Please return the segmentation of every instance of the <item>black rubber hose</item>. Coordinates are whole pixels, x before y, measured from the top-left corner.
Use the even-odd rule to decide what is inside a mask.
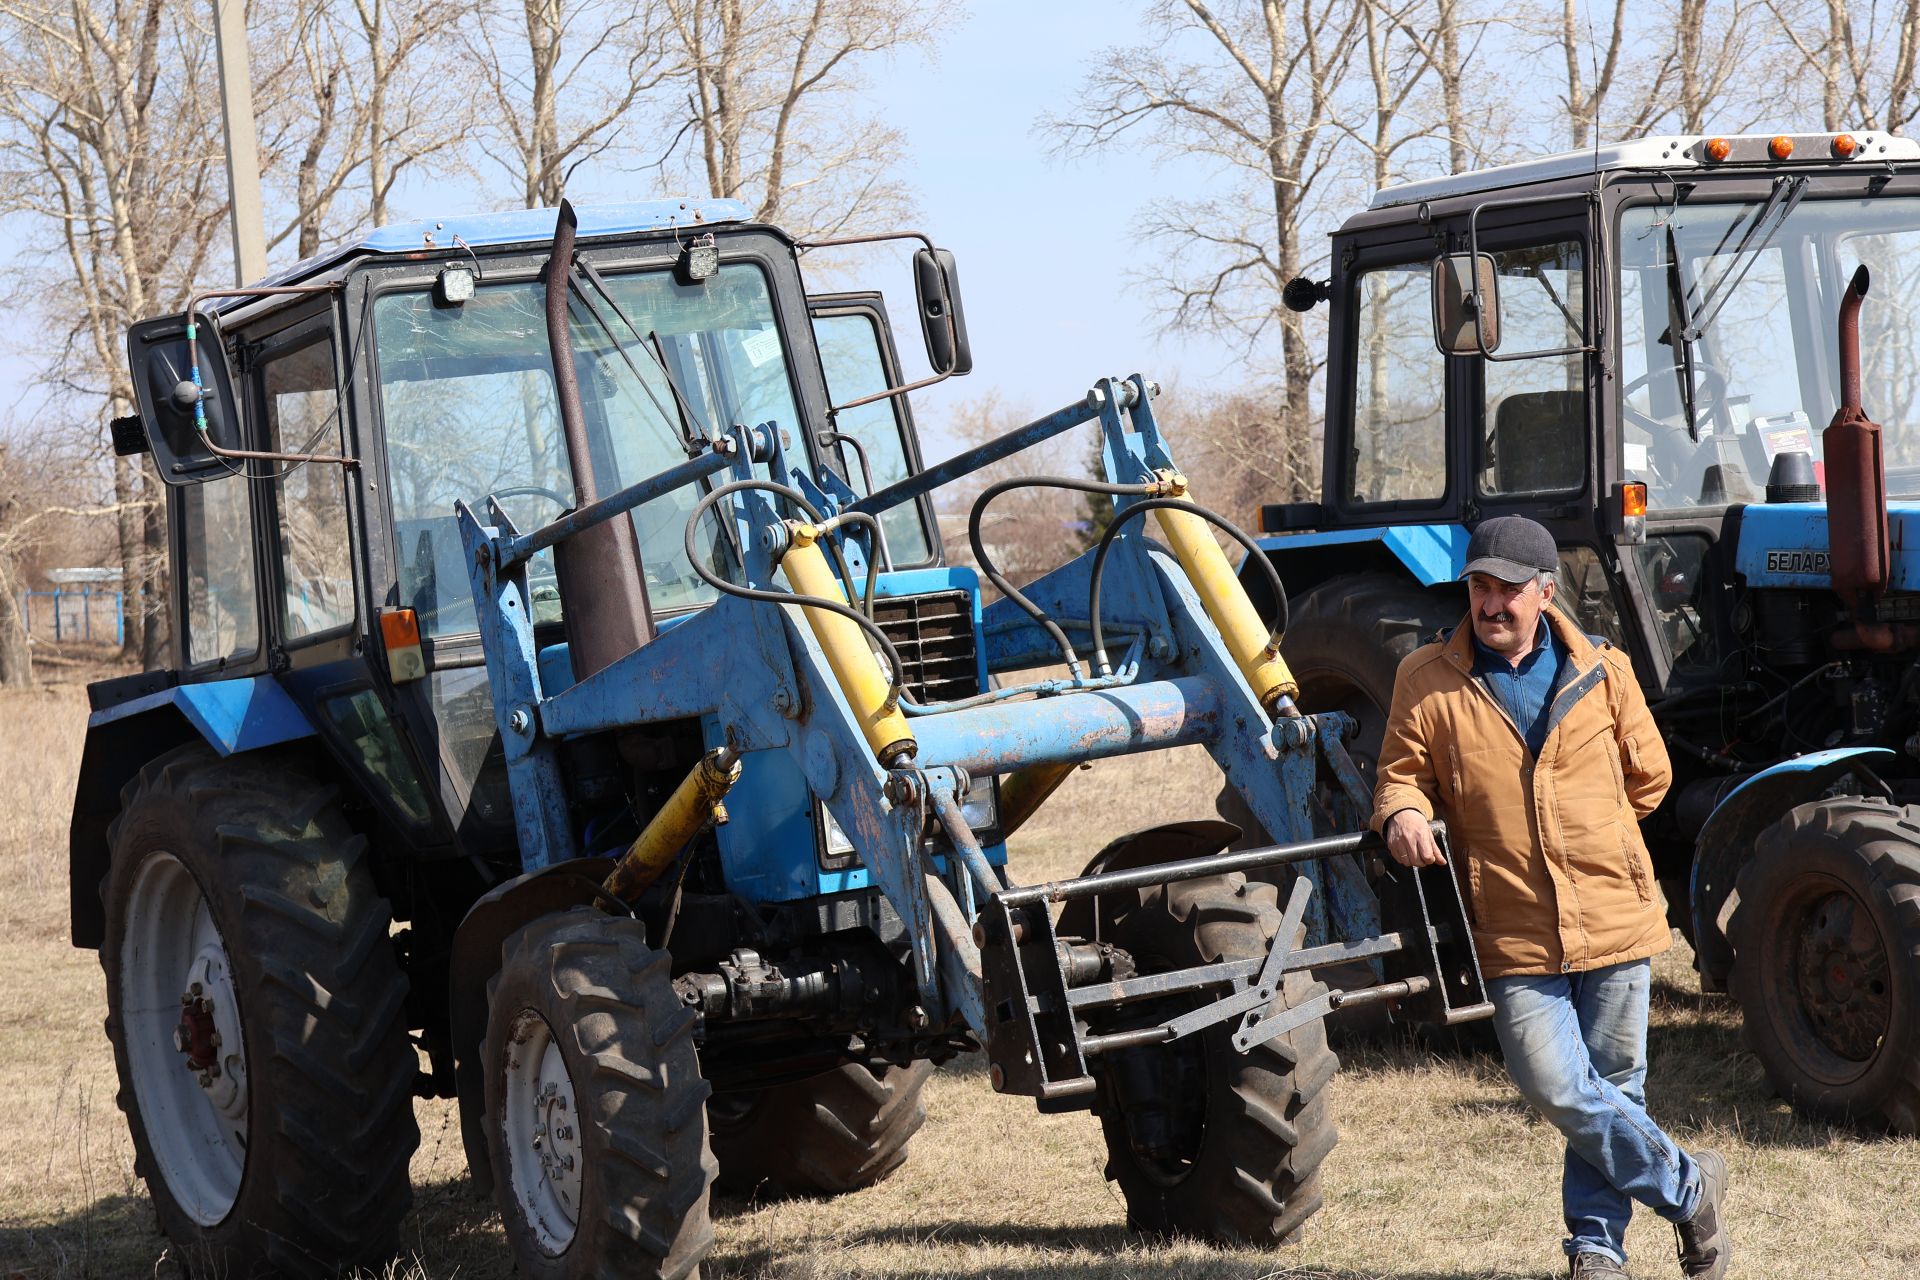
[[[701,499],[690,514],[684,530],[684,547],[691,567],[703,582],[720,592],[744,599],[781,604],[792,603],[821,608],[852,620],[877,642],[890,667],[888,704],[897,704],[904,693],[904,664],[894,644],[872,619],[844,602],[792,592],[771,591],[734,584],[715,575],[701,563],[695,539],[700,518],[722,499],[743,490],[760,490],[773,493],[796,505],[813,523],[824,523],[824,518],[800,492],[777,483],[755,479],[721,485]],[[824,539],[838,564],[849,599],[853,599],[852,577],[842,556],[829,538]],[[875,575],[869,572],[869,589]]]
[[[1100,597],[1104,564],[1114,538],[1128,521],[1155,509],[1179,510],[1197,516],[1225,532],[1245,549],[1252,560],[1256,560],[1264,570],[1278,605],[1278,614],[1270,633],[1269,646],[1277,651],[1290,619],[1290,612],[1282,581],[1270,558],[1264,554],[1250,536],[1222,516],[1192,502],[1171,498],[1147,498],[1129,507],[1116,518],[1103,535],[1097,549],[1091,571],[1089,607],[1094,655],[1100,677],[1109,674],[1100,615]]]
[[[986,552],[980,534],[981,523],[986,507],[1001,494],[1020,488],[1043,487],[1117,496],[1143,496],[1153,492],[1156,486],[1151,484],[1122,485],[1076,477],[1034,475],[1005,480],[988,487],[976,500],[969,514],[968,535],[970,547],[978,565],[991,584],[1037,622],[1055,642],[1063,654],[1071,674],[1077,679],[1082,672],[1078,656],[1062,629],[999,573]],[[1096,619],[1095,636],[1099,634]]]

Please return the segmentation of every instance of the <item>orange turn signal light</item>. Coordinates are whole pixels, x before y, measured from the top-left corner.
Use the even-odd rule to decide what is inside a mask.
[[[1850,134],[1843,133],[1835,136],[1831,144],[1833,154],[1838,158],[1844,160],[1853,158],[1859,149],[1857,140]]]
[[[1622,485],[1621,490],[1622,515],[1627,518],[1637,518],[1646,516],[1648,491],[1645,483],[1631,482]]]
[[[1704,152],[1707,159],[1712,162],[1724,162],[1731,153],[1731,145],[1725,137],[1716,137],[1708,140],[1705,145]]]
[[[1769,143],[1769,153],[1774,160],[1783,161],[1789,158],[1793,153],[1795,144],[1791,137],[1784,135],[1777,135]]]
[[[380,617],[383,640],[389,649],[421,646],[421,641],[416,611],[410,608],[382,610]]]

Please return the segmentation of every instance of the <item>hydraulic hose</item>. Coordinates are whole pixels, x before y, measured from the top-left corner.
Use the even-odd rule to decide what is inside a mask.
[[[1100,597],[1105,562],[1114,538],[1130,520],[1157,509],[1182,511],[1197,517],[1220,529],[1246,550],[1250,559],[1258,562],[1264,571],[1278,605],[1278,614],[1270,632],[1269,647],[1276,652],[1289,622],[1289,610],[1283,584],[1275,567],[1250,536],[1219,514],[1189,501],[1173,498],[1149,497],[1131,506],[1119,515],[1104,533],[1098,545],[1090,574],[1089,607],[1094,657],[1098,675],[1106,675],[1110,669],[1105,649],[1100,610]]]
[[[1143,497],[1166,491],[1162,481],[1122,485],[1076,477],[1036,475],[1005,480],[988,487],[976,500],[969,514],[968,531],[969,543],[977,564],[990,583],[1037,622],[1061,650],[1071,675],[1078,680],[1082,674],[1080,660],[1065,632],[1050,618],[999,573],[986,552],[980,533],[983,516],[988,505],[998,496],[1016,489],[1034,487],[1055,488],[1102,495]],[[1094,621],[1094,636],[1097,644],[1100,634],[1097,616]]]
[[[849,604],[826,597],[762,589],[730,583],[702,565],[695,539],[701,517],[723,499],[743,490],[769,491],[791,503],[816,524],[827,523],[819,511],[798,491],[767,480],[740,480],[716,488],[698,502],[688,518],[684,533],[684,547],[691,567],[702,581],[717,591],[744,599],[781,604],[793,603],[817,608],[852,619],[880,647],[889,667],[888,705],[897,705],[903,695],[904,663],[892,641],[871,618]],[[854,599],[853,576],[837,546],[828,537],[827,544],[846,589],[848,600]],[[875,574],[870,567],[868,578],[868,598],[870,603]]]

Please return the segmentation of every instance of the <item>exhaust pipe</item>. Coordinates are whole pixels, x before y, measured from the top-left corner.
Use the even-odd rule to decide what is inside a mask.
[[[1871,279],[1864,264],[1857,269],[1840,306],[1838,339],[1840,361],[1841,405],[1823,434],[1832,587],[1856,614],[1887,589],[1889,578],[1889,543],[1881,427],[1869,419],[1862,408],[1858,316]],[[1862,629],[1860,638],[1870,648],[1878,648]]]
[[[581,681],[651,641],[654,631],[637,538],[630,518],[624,515],[587,528],[554,545],[555,566],[564,609],[564,620],[574,678]],[[551,256],[543,273],[546,317],[558,406],[575,490],[576,509],[592,504],[599,496],[585,423],[569,323],[570,276],[578,221],[569,201],[561,200]]]

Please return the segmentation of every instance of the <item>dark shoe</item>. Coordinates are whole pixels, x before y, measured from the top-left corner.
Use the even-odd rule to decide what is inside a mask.
[[[1724,1225],[1723,1204],[1730,1178],[1725,1160],[1718,1152],[1702,1151],[1695,1156],[1701,1179],[1700,1199],[1694,1215],[1687,1221],[1675,1224],[1679,1260],[1684,1276],[1717,1280],[1726,1275],[1731,1255],[1730,1239]]]
[[[1630,1280],[1629,1274],[1622,1265],[1606,1255],[1589,1252],[1584,1252],[1572,1257],[1570,1267],[1570,1280]]]

